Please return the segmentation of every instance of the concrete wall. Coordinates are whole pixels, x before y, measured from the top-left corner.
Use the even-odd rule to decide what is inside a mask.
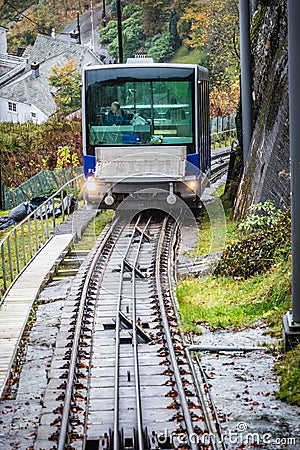
[[[287,0],[268,0],[260,3],[258,11],[253,20],[251,40],[253,59],[253,133],[249,157],[244,169],[237,195],[235,206],[235,217],[244,217],[249,206],[269,199],[278,207],[283,209],[289,206],[290,202],[289,126],[288,105],[288,59],[287,36]]]

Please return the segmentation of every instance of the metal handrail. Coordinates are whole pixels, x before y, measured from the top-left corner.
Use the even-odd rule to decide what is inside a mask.
[[[61,211],[61,215],[62,223],[71,213],[69,198],[67,199],[66,212],[63,206],[65,193],[69,193],[72,190],[80,191],[82,187],[83,174],[81,174],[64,184],[60,189],[26,217],[4,236],[0,242],[0,257],[1,261],[0,282],[2,281],[1,291],[6,292],[8,288],[39,251],[50,239],[59,220],[55,215],[55,201],[59,200],[62,206]]]

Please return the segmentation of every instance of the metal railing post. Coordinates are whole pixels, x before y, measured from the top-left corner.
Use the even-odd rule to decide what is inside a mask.
[[[17,234],[17,230],[18,229],[14,228],[14,237],[15,245],[15,249],[17,269],[17,273],[21,272],[20,271],[20,265],[19,254],[18,241]]]
[[[2,269],[3,283],[4,289],[6,292],[7,286],[7,279],[6,266],[5,261],[4,246],[1,246],[1,253]]]
[[[24,267],[27,263],[26,248],[24,233],[24,225],[22,222],[21,227],[21,235],[22,247],[23,253]]]

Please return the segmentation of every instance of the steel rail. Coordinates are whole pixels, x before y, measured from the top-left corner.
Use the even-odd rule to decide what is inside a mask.
[[[57,446],[57,450],[64,450],[66,445],[69,418],[70,414],[70,409],[73,391],[73,387],[75,376],[77,357],[80,337],[82,320],[85,306],[85,301],[88,295],[88,289],[98,260],[104,248],[108,241],[112,236],[116,228],[119,223],[119,219],[116,219],[113,223],[108,232],[101,243],[94,256],[87,273],[86,278],[84,283],[80,300],[74,335],[73,344],[71,353],[69,369],[67,381],[64,401],[62,414],[60,431]]]
[[[138,225],[142,216],[140,214],[137,219],[136,223],[130,237],[128,244],[122,259],[120,275],[119,290],[117,306],[116,317],[116,336],[115,359],[115,371],[114,375],[115,380],[114,384],[115,388],[114,395],[114,418],[113,441],[113,450],[119,450],[120,446],[119,425],[119,379],[120,339],[120,332],[121,326],[120,317],[122,296],[123,276],[125,265],[125,260],[127,256]]]
[[[142,411],[141,400],[140,379],[138,353],[137,325],[136,306],[136,279],[135,268],[137,265],[139,254],[143,239],[145,233],[148,227],[151,220],[150,216],[141,234],[133,265],[132,274],[132,312],[133,334],[134,355],[135,377],[136,404],[137,410],[137,420],[138,442],[139,450],[144,450],[144,439],[143,426]]]
[[[193,346],[192,345],[188,345],[184,334],[180,329],[179,331],[184,348],[186,357],[191,370],[197,394],[202,410],[208,430],[210,438],[210,444],[213,450],[225,450],[224,440],[221,431],[221,427],[211,396],[206,394],[205,390],[199,380],[195,369],[195,365],[192,359],[190,352]],[[176,297],[172,288],[172,281],[173,279],[171,270],[168,270],[168,284],[170,288],[170,297],[172,302],[175,315],[178,323],[180,321],[179,306]],[[172,268],[171,254],[171,248],[175,246],[177,238],[178,224],[175,231],[173,234],[173,242],[169,249],[168,260],[168,267]],[[207,386],[206,378],[202,376],[203,372],[199,366],[200,362],[197,357],[197,364],[205,385]],[[206,399],[208,396],[208,402]],[[209,406],[210,403],[211,409]],[[215,420],[213,417],[214,414]]]
[[[219,443],[222,445],[222,449],[226,450],[227,448],[224,442],[224,437],[223,437],[221,424],[218,417],[218,414],[213,401],[211,395],[209,388],[208,389],[209,384],[207,380],[207,378],[200,361],[198,354],[195,354],[195,357],[197,365],[204,383],[204,384],[207,388],[206,393],[208,400],[211,406],[214,417],[215,417],[215,421],[218,427],[220,439]]]
[[[174,349],[170,331],[167,316],[165,309],[164,304],[163,294],[161,284],[160,262],[162,249],[166,233],[166,227],[168,219],[167,216],[164,220],[161,233],[159,239],[156,256],[157,263],[155,269],[155,275],[158,299],[159,300],[161,317],[162,323],[164,328],[165,336],[168,347],[169,353],[171,360],[181,405],[187,430],[188,436],[194,436],[194,429],[193,424],[190,413],[189,408],[182,381]],[[190,450],[199,450],[198,445],[193,442],[190,442]]]

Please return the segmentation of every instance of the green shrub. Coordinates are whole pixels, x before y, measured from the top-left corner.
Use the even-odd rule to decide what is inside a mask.
[[[256,231],[261,231],[263,232],[276,225],[281,216],[281,210],[277,209],[272,202],[268,200],[268,201],[254,205],[250,206],[248,210],[249,213],[245,221],[242,221],[239,225],[239,229],[243,231],[255,232]]]
[[[290,253],[291,227],[290,211],[286,211],[280,213],[274,223],[262,227],[262,231],[255,232],[250,234],[236,243],[224,250],[215,273],[219,275],[246,279],[256,274],[264,272],[270,269],[273,264],[279,259],[287,259]]]

